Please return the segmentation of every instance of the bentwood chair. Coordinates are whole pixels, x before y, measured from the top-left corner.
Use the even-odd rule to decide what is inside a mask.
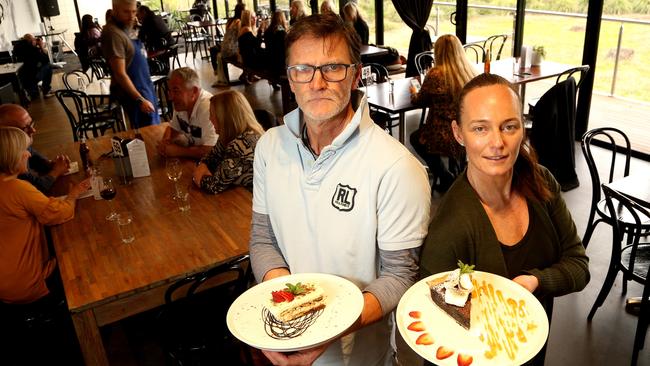
[[[463,45],[466,55],[470,61],[474,61],[474,63],[481,63],[485,61],[485,49],[479,44],[473,43]]]
[[[434,50],[430,51],[425,51],[420,53],[416,55],[414,61],[419,75],[425,74],[428,69],[434,66],[435,62],[434,55]]]
[[[55,91],[56,98],[63,108],[69,120],[75,142],[82,134],[88,139],[88,132],[92,132],[93,137],[98,137],[98,133],[104,134],[109,129],[116,133],[115,125],[121,122],[120,115],[116,113],[119,109],[109,105],[101,109],[95,99],[78,90],[68,90],[64,89]]]
[[[629,175],[631,154],[631,145],[629,139],[623,131],[612,127],[595,128],[589,131],[582,136],[581,147],[589,169],[592,183],[592,196],[590,212],[586,230],[583,236],[583,246],[587,247],[596,225],[602,222],[613,225],[614,221],[606,207],[606,203],[601,194],[601,175],[604,179],[604,183],[610,183],[616,179],[622,178]],[[601,164],[609,162],[609,169],[602,172],[599,171],[593,152],[594,143],[598,143],[611,151],[607,160],[600,157],[598,159]]]
[[[157,319],[160,341],[169,363],[177,365],[212,364],[237,365],[242,363],[239,359],[242,349],[247,359],[245,364],[253,364],[248,351],[228,331],[226,323],[226,314],[232,302],[247,289],[251,276],[249,256],[246,254],[199,274],[187,277],[171,285],[165,292],[165,304],[159,313]]]
[[[89,64],[91,69],[91,80],[96,79],[98,80],[104,78],[109,77],[110,73],[108,65],[105,59],[100,57],[101,58],[96,58],[89,60]]]
[[[490,60],[495,61],[500,59],[502,51],[507,40],[508,36],[507,34],[503,34],[499,35],[495,35],[488,37],[485,41],[483,45],[485,52],[490,54]]]
[[[648,279],[650,267],[650,243],[639,241],[644,237],[646,228],[650,223],[650,211],[622,194],[602,184],[609,216],[614,218],[612,222],[612,232],[613,236],[610,263],[605,280],[596,300],[589,313],[588,320],[592,320],[597,309],[602,306],[614,282],[619,271],[623,273],[624,281],[632,280],[643,285],[643,291],[641,299],[640,309],[634,341],[631,365],[637,365],[639,352],[644,346],[645,337],[650,319],[650,287]]]

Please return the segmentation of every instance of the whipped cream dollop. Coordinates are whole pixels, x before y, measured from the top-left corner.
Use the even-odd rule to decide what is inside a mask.
[[[445,290],[445,303],[454,305],[462,308],[465,304],[469,295],[473,289],[471,278],[469,273],[461,273],[460,269],[456,269],[450,273],[444,283]]]

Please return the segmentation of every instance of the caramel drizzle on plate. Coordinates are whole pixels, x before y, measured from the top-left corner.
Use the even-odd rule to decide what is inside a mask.
[[[473,278],[474,289],[473,296],[478,302],[478,308],[483,327],[478,338],[490,348],[484,354],[487,359],[493,359],[501,350],[505,351],[510,360],[514,360],[521,344],[526,343],[528,334],[536,329],[537,325],[529,319],[529,314],[524,300],[509,298],[505,298],[501,290],[495,290],[492,284],[488,284],[484,279],[480,284]]]

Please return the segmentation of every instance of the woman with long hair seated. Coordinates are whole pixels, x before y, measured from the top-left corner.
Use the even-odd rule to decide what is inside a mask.
[[[279,80],[281,75],[286,75],[285,54],[285,38],[289,27],[283,11],[278,10],[273,13],[269,26],[264,33],[266,48],[270,56],[270,70],[275,77]],[[274,88],[279,89],[279,85],[273,84]]]
[[[89,180],[85,180],[71,188],[65,199],[47,197],[28,182],[17,178],[19,174],[27,172],[27,162],[30,155],[28,149],[31,138],[23,131],[14,127],[0,127],[0,204],[0,231],[2,235],[0,262],[0,302],[8,304],[23,304],[35,302],[54,292],[54,296],[63,298],[62,288],[57,282],[56,259],[50,255],[44,232],[44,225],[55,225],[71,220],[74,216],[75,202],[79,195],[89,189]]]
[[[262,40],[261,38],[262,32],[256,28],[256,19],[254,15],[251,11],[246,9],[242,12],[241,21],[241,26],[238,39],[239,52],[246,67],[256,70],[260,70],[264,69],[265,61],[268,55],[265,49],[262,48]],[[245,83],[248,83],[257,80],[252,74],[241,80]]]
[[[250,105],[242,93],[232,90],[228,90],[213,96],[210,101],[210,118],[219,136],[217,143],[209,154],[202,158],[193,175],[193,183],[208,193],[216,194],[234,186],[243,186],[252,192],[253,180],[253,167],[254,149],[259,138],[264,132],[263,128],[257,121]]]
[[[529,291],[540,300],[550,321],[554,297],[580,291],[586,286],[590,278],[588,259],[572,218],[561,195],[560,186],[549,171],[538,163],[533,150],[525,142],[521,103],[518,94],[508,81],[494,74],[481,74],[467,83],[460,93],[458,118],[451,123],[456,142],[465,148],[468,160],[467,168],[452,185],[442,200],[436,215],[431,223],[421,257],[420,269],[423,276],[455,269],[458,261],[475,266],[476,270],[493,273],[510,279]],[[533,363],[543,365],[544,348]]]
[[[293,0],[292,2],[291,0],[290,11],[290,25],[292,25],[299,19],[307,15],[305,11],[305,6],[303,1],[301,0]]]
[[[357,5],[353,2],[349,2],[345,4],[342,10],[342,18],[346,23],[350,24],[359,36],[361,41],[362,45],[369,45],[369,28],[367,22],[363,18],[359,10]]]
[[[446,191],[461,169],[464,156],[463,149],[457,144],[452,135],[451,122],[456,119],[457,99],[461,90],[466,83],[476,75],[476,71],[466,58],[465,52],[459,40],[456,36],[448,34],[438,37],[434,47],[435,66],[427,72],[419,92],[411,90],[413,103],[428,108],[427,120],[423,126],[411,134],[410,141],[416,152],[422,157],[440,183],[435,187],[440,191]],[[440,156],[449,157],[449,169],[445,166]]]

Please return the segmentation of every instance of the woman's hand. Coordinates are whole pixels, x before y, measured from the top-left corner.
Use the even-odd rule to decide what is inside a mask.
[[[525,288],[530,292],[532,293],[536,290],[539,285],[538,279],[535,276],[531,275],[521,275],[514,278],[513,281],[517,283]]]
[[[212,174],[205,163],[200,163],[195,169],[193,175],[193,181],[196,186],[200,188],[202,178],[207,175],[208,176],[212,176]]]
[[[67,198],[71,200],[76,200],[83,193],[89,190],[91,185],[90,180],[90,178],[88,178],[73,186],[72,185],[68,193]]]

